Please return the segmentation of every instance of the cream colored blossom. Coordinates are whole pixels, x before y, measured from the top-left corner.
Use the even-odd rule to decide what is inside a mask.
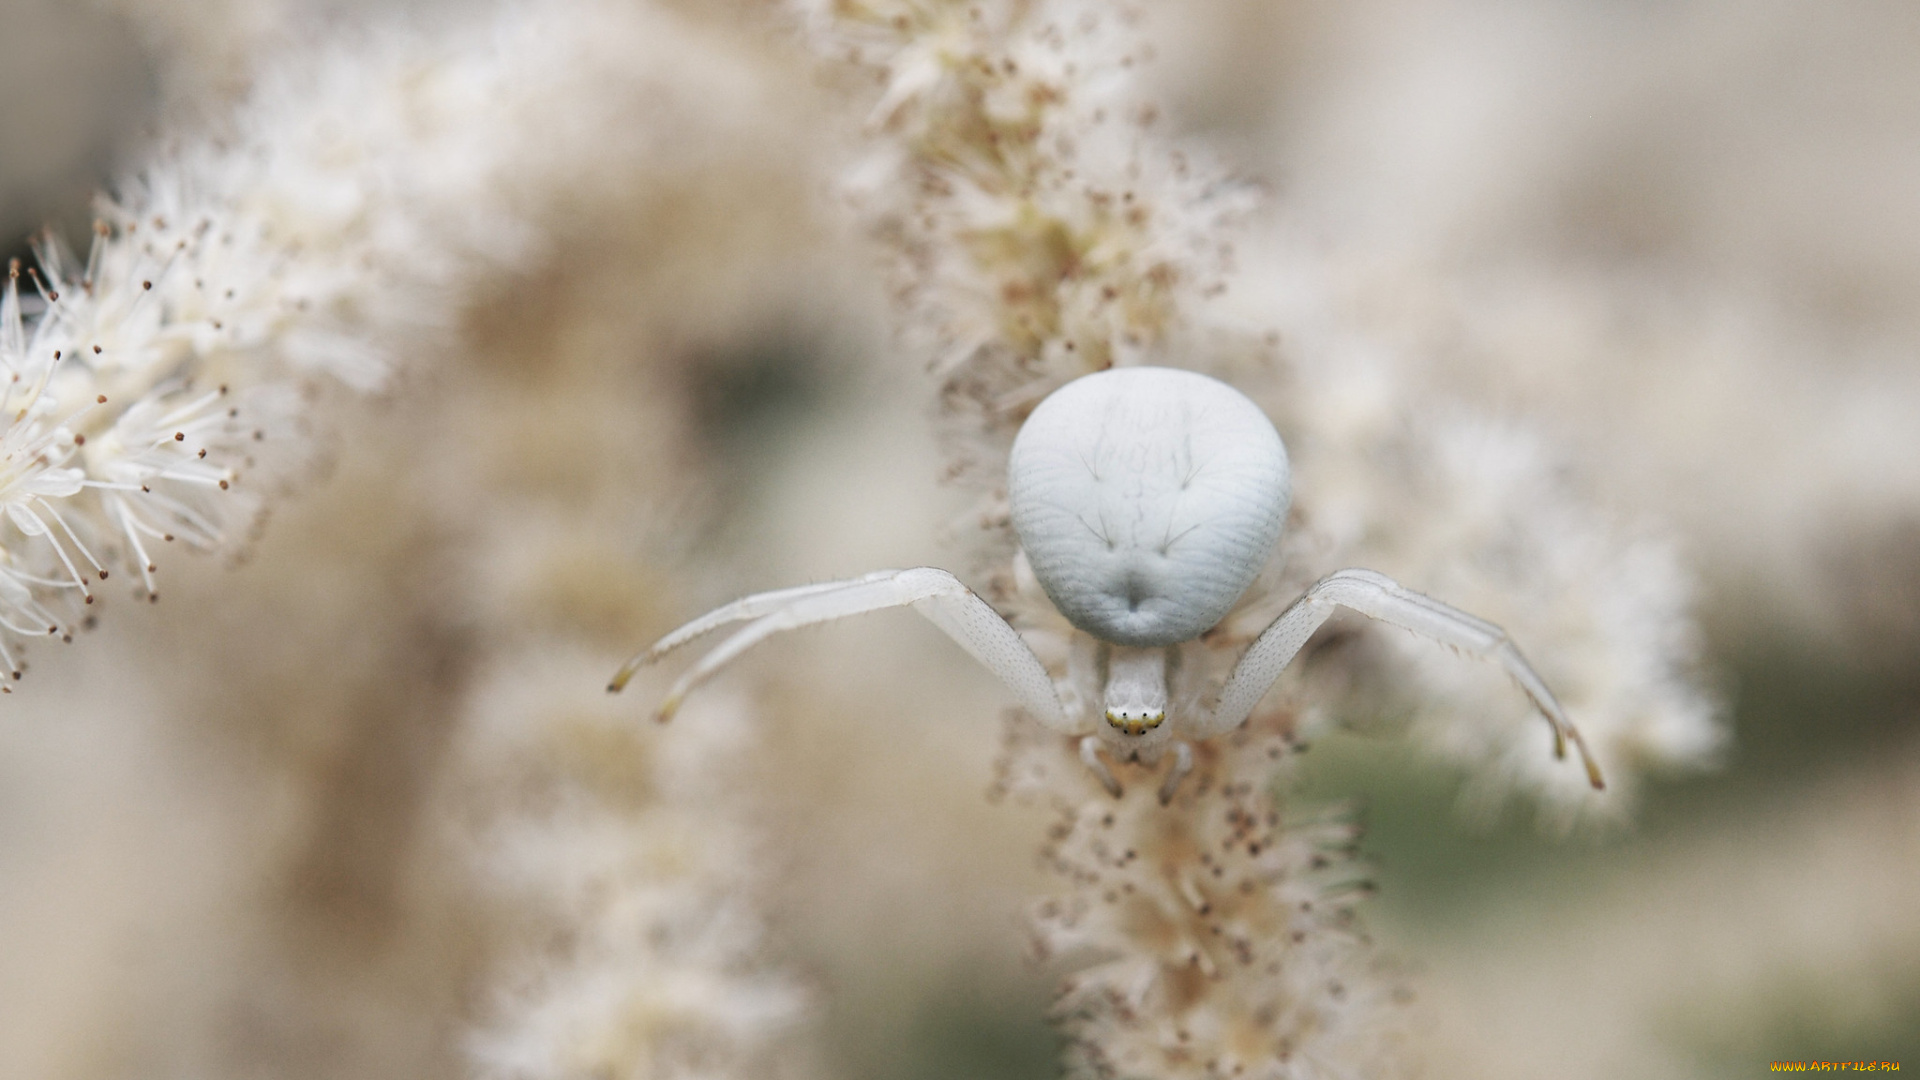
[[[1033,948],[1038,959],[1075,958],[1088,964],[1065,981],[1052,1013],[1069,1037],[1069,1077],[1261,1077],[1397,1075],[1407,1036],[1409,985],[1374,955],[1354,908],[1373,891],[1354,855],[1360,831],[1345,815],[1322,812],[1300,818],[1274,794],[1286,781],[1296,749],[1286,714],[1271,713],[1196,749],[1195,769],[1170,807],[1155,798],[1152,770],[1126,768],[1127,795],[1108,799],[1081,766],[1019,720],[1009,723],[996,792],[1049,804],[1057,817],[1040,857],[1071,889],[1035,908]]]
[[[672,17],[586,1],[501,8],[496,22],[466,26],[429,45],[425,33],[383,27],[263,67],[246,101],[208,130],[176,135],[98,208],[99,219],[84,259],[51,234],[36,244],[37,265],[16,268],[0,313],[0,355],[15,394],[8,428],[13,509],[0,529],[5,660],[27,635],[68,635],[108,571],[138,582],[142,599],[157,597],[169,543],[233,551],[271,495],[296,478],[316,447],[315,406],[339,389],[369,393],[389,386],[403,357],[422,350],[457,316],[467,284],[522,263],[541,243],[533,218],[541,205],[610,179],[612,163],[642,159],[677,140],[663,123],[604,139],[598,126],[548,123],[582,94],[605,92],[607,71],[672,44]],[[610,169],[581,176],[569,163],[590,151],[607,157]],[[582,40],[589,27],[626,27],[603,43]],[[711,78],[721,108],[740,79]],[[627,101],[616,94],[604,104],[610,115]]]
[[[1502,678],[1407,645],[1423,686],[1396,701],[1356,692],[1389,666],[1366,663],[1373,649],[1320,649],[1239,735],[1203,748],[1207,779],[1163,810],[1137,789],[1155,784],[1135,775],[1119,808],[1086,783],[1065,739],[1017,737],[1003,787],[1054,801],[1063,819],[1048,856],[1069,887],[1040,919],[1047,951],[1086,945],[1115,958],[1076,978],[1061,1004],[1076,1071],[1097,1075],[1376,1075],[1394,1040],[1393,994],[1336,920],[1305,919],[1292,904],[1316,902],[1307,834],[1290,832],[1275,794],[1287,740],[1354,712],[1413,709],[1421,742],[1484,778],[1474,798],[1495,804],[1515,789],[1542,796],[1554,820],[1621,813],[1642,770],[1702,763],[1721,742],[1711,701],[1695,684],[1689,577],[1657,532],[1631,533],[1584,499],[1542,438],[1429,384],[1419,355],[1369,337],[1364,321],[1330,303],[1306,246],[1243,271],[1234,243],[1256,235],[1244,222],[1252,189],[1172,133],[1135,73],[1154,56],[1147,11],[1129,4],[901,2],[827,4],[812,11],[815,39],[854,85],[878,83],[869,107],[875,150],[848,186],[893,259],[905,343],[939,375],[952,474],[980,490],[981,571],[1057,680],[1084,639],[1057,615],[1015,561],[1004,486],[1007,447],[1030,408],[1070,378],[1111,366],[1144,363],[1198,368],[1236,383],[1273,416],[1295,460],[1296,511],[1279,557],[1217,630],[1179,651],[1188,707],[1203,707],[1236,656],[1306,584],[1341,566],[1369,565],[1503,624],[1563,697],[1616,787],[1596,797],[1576,770],[1555,768],[1543,733]],[[1222,871],[1248,899],[1225,920],[1203,884],[1227,852],[1249,842],[1265,853]],[[1259,934],[1279,928],[1302,935],[1273,944]],[[1233,963],[1235,941],[1255,959]]]
[[[560,655],[502,668],[475,687],[467,734],[466,765],[515,796],[484,814],[477,839],[485,846],[484,879],[500,904],[518,912],[519,940],[533,946],[511,956],[495,978],[485,1022],[468,1040],[476,1075],[507,1080],[584,1077],[803,1076],[808,1061],[795,1042],[810,1009],[807,989],[773,961],[757,899],[769,855],[757,850],[747,789],[755,720],[740,700],[706,699],[670,730],[636,725],[628,710],[598,691],[599,657]]]

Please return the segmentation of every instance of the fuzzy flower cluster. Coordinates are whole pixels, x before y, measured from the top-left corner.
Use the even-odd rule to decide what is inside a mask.
[[[1166,350],[1198,297],[1219,291],[1233,255],[1226,225],[1250,206],[1249,189],[1220,176],[1198,148],[1168,149],[1158,106],[1134,94],[1130,71],[1154,55],[1139,33],[1140,12],[1130,4],[836,2],[810,20],[821,48],[851,71],[877,74],[884,87],[867,123],[880,139],[846,186],[897,257],[896,294],[911,315],[901,326],[906,347],[946,381],[946,405],[958,424],[1002,441],[998,453],[982,457],[956,449],[954,468],[987,485],[998,484],[1006,443],[1029,408],[1054,387],[1079,374],[1121,364],[1168,361]]]
[[[6,381],[0,570],[0,664],[17,679],[26,643],[45,636],[69,638],[108,581],[132,580],[141,598],[155,598],[168,545],[231,550],[313,449],[313,404],[336,392],[378,391],[455,321],[480,273],[522,266],[541,243],[542,209],[618,174],[617,165],[685,140],[663,123],[607,129],[642,106],[630,95],[659,95],[657,81],[616,78],[639,63],[681,70],[664,55],[688,36],[668,14],[594,0],[504,6],[491,20],[444,28],[432,40],[416,27],[367,30],[303,56],[275,51],[234,113],[159,145],[145,166],[100,203],[92,244],[83,257],[52,234],[36,243],[37,265],[11,266],[0,317],[0,378]],[[573,164],[592,153],[606,166],[584,174]],[[601,103],[591,117],[579,115],[585,100]]]
[[[17,674],[23,640],[72,631],[96,595],[131,578],[143,600],[160,594],[169,542],[229,551],[302,471],[331,398],[425,382],[463,313],[587,211],[653,208],[704,257],[713,233],[687,221],[690,188],[720,206],[776,142],[745,137],[737,125],[765,116],[753,65],[665,6],[610,0],[509,0],[454,26],[375,26],[303,51],[255,50],[250,96],[206,134],[173,138],[99,210],[100,224],[84,256],[48,237],[34,266],[17,267],[0,309],[6,520],[0,523],[0,657]],[[666,454],[636,455],[657,470],[583,469],[574,447],[615,443],[637,415],[587,381],[610,370],[603,349],[591,362],[555,363],[538,328],[524,335],[534,376],[517,383],[509,422],[473,363],[401,452],[400,484],[430,473],[401,528],[456,532],[481,551],[510,550],[518,576],[476,573],[496,587],[465,590],[415,619],[444,628],[447,608],[465,605],[460,636],[479,623],[496,649],[455,649],[481,672],[460,734],[469,750],[463,773],[433,780],[482,819],[461,884],[480,877],[508,923],[484,943],[499,966],[461,972],[487,1006],[464,1068],[496,1077],[786,1077],[805,1069],[789,1038],[809,1012],[806,988],[770,962],[755,889],[760,861],[729,770],[751,734],[740,708],[707,711],[662,739],[599,699],[599,658],[527,677],[527,658],[553,652],[524,617],[537,601],[500,595],[547,573],[571,629],[581,620],[566,575],[581,548],[627,551],[631,517],[572,523],[528,540],[526,523],[552,521],[552,506],[505,515],[498,463],[457,438],[433,439],[433,424],[482,431],[517,466],[539,459],[584,489],[587,474],[609,486],[600,506],[630,507],[636,485],[671,495]],[[402,692],[355,712],[416,718]],[[672,407],[647,401],[672,434]],[[553,471],[528,486],[551,498]],[[680,251],[678,267],[707,264]]]
[[[67,640],[114,570],[125,572],[145,599],[157,599],[158,550],[176,540],[204,550],[225,547],[242,535],[259,507],[260,484],[251,477],[262,442],[299,433],[299,378],[283,366],[288,333],[317,298],[287,282],[285,253],[261,237],[261,225],[155,185],[135,197],[106,205],[87,259],[80,260],[55,236],[37,244],[38,267],[11,265],[0,312],[0,363],[5,367],[3,526],[0,543],[0,658],[17,680],[26,640],[55,634]],[[314,357],[316,374],[331,367],[323,357]]]
[[[1232,267],[1229,223],[1246,206],[1239,189],[1160,140],[1153,105],[1131,99],[1128,71],[1151,56],[1134,11],[1122,4],[836,4],[821,33],[845,62],[877,69],[886,87],[872,115],[883,146],[857,192],[895,253],[909,344],[931,355],[942,385],[952,475],[984,489],[977,524],[986,528],[994,593],[1057,676],[1082,638],[1049,605],[1012,556],[1003,480],[1007,447],[1028,410],[1054,388],[1079,375],[1123,363],[1181,364],[1173,349],[1194,336],[1194,315]],[[1056,1006],[1073,1076],[1311,1076],[1377,1070],[1390,1056],[1391,984],[1374,976],[1345,899],[1324,880],[1352,835],[1342,824],[1316,830],[1281,821],[1272,792],[1292,717],[1266,713],[1234,735],[1197,748],[1195,770],[1169,807],[1152,796],[1159,780],[1123,765],[1118,804],[1093,784],[1069,744],[1013,726],[999,790],[1052,804],[1060,818],[1044,856],[1069,889],[1040,907],[1035,940],[1039,954],[1109,958],[1072,976]],[[1185,647],[1176,709],[1224,673],[1231,649],[1214,641]]]
[[[1297,750],[1289,715],[1271,713],[1196,749],[1195,768],[1170,806],[1160,804],[1152,769],[1122,766],[1126,795],[1107,798],[1080,764],[1061,755],[1019,717],[1007,724],[994,794],[1041,802],[1057,816],[1041,854],[1043,863],[1074,887],[1068,893],[1042,901],[1035,910],[1032,952],[1040,961],[1060,957],[1095,961],[1065,980],[1053,1014],[1068,1036],[1068,1075],[1079,1077],[1274,1077],[1397,1074],[1409,987],[1374,954],[1354,909],[1373,889],[1355,855],[1360,829],[1342,813],[1296,819],[1275,796]]]
[[[1048,857],[1070,888],[1039,920],[1044,950],[1093,947],[1115,958],[1076,976],[1060,1007],[1084,1075],[1304,1076],[1376,1074],[1394,999],[1310,871],[1327,858],[1275,808],[1286,740],[1334,720],[1372,728],[1379,714],[1416,716],[1416,742],[1478,773],[1476,793],[1494,804],[1516,789],[1540,795],[1560,821],[1626,806],[1636,773],[1704,761],[1721,740],[1710,699],[1694,683],[1688,578],[1666,542],[1628,535],[1582,497],[1543,439],[1452,399],[1414,353],[1377,340],[1311,281],[1311,253],[1280,260],[1292,272],[1242,271],[1232,239],[1252,234],[1253,190],[1171,135],[1136,74],[1154,55],[1144,12],[1127,3],[845,1],[812,12],[816,40],[853,87],[879,85],[869,117],[876,149],[848,186],[892,256],[906,347],[929,358],[941,382],[950,475],[982,492],[966,527],[984,531],[981,567],[993,596],[1059,680],[1084,638],[1051,609],[1016,556],[1004,489],[1006,450],[1031,407],[1069,379],[1112,366],[1142,363],[1197,368],[1237,384],[1273,416],[1294,457],[1297,503],[1279,556],[1218,629],[1182,648],[1172,707],[1205,708],[1239,652],[1311,581],[1342,566],[1371,566],[1506,626],[1563,698],[1615,787],[1596,796],[1579,770],[1552,759],[1546,731],[1505,678],[1400,635],[1324,635],[1240,735],[1196,749],[1198,783],[1165,809],[1141,791],[1158,782],[1135,774],[1119,807],[1083,779],[1066,740],[1017,737],[1002,787],[1052,799],[1063,817]],[[1396,700],[1371,692],[1413,670],[1420,686]]]
[[[467,1040],[475,1075],[505,1080],[575,1077],[805,1076],[806,1058],[793,1045],[812,998],[804,986],[772,962],[758,905],[759,868],[766,864],[739,792],[754,720],[743,702],[716,696],[699,702],[688,722],[666,730],[635,726],[630,712],[598,692],[599,657],[559,657],[532,676],[517,668],[478,685],[466,735],[470,767],[516,797],[511,804],[491,803],[480,822],[487,889],[520,923],[513,939],[531,944],[493,979],[490,1019]]]
[[[283,69],[212,133],[169,143],[113,197],[101,199],[91,244],[83,258],[52,233],[35,243],[36,265],[10,265],[0,312],[0,377],[5,380],[3,523],[0,527],[0,661],[17,680],[28,641],[53,634],[67,640],[116,571],[134,582],[137,596],[157,600],[163,551],[174,542],[205,550],[232,550],[311,446],[310,404],[335,389],[379,390],[416,333],[449,320],[443,291],[477,236],[490,237],[491,254],[511,255],[526,231],[485,199],[495,163],[459,153],[460,124],[480,102],[490,73],[450,64],[422,69],[389,41],[369,50],[339,50]],[[464,196],[475,214],[456,231],[434,221],[432,207],[448,196]]]
[[[1275,381],[1254,393],[1288,440],[1298,497],[1276,581],[1287,594],[1339,565],[1367,565],[1499,624],[1519,643],[1580,727],[1608,777],[1610,790],[1598,798],[1543,753],[1547,741],[1499,676],[1405,635],[1376,634],[1330,643],[1326,663],[1300,673],[1334,686],[1298,696],[1309,731],[1330,722],[1378,728],[1380,716],[1409,719],[1413,744],[1469,774],[1468,809],[1491,812],[1517,791],[1540,800],[1543,823],[1562,829],[1584,819],[1617,820],[1631,810],[1647,775],[1711,765],[1727,737],[1714,695],[1701,684],[1699,631],[1692,617],[1695,581],[1668,531],[1603,508],[1588,493],[1599,484],[1550,437],[1515,417],[1495,414],[1461,395],[1460,386],[1480,383],[1461,366],[1444,332],[1426,341],[1388,314],[1407,293],[1377,289],[1338,258],[1276,227],[1262,237],[1261,254],[1219,302],[1226,323],[1266,319],[1285,344]],[[1255,634],[1270,608],[1244,611],[1231,628]]]

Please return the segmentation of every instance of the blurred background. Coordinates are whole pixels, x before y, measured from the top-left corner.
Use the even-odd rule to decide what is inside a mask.
[[[1461,783],[1392,741],[1330,735],[1307,756],[1303,799],[1363,805],[1380,894],[1367,910],[1383,949],[1416,972],[1428,1073],[1448,1077],[1740,1077],[1781,1059],[1920,1061],[1920,140],[1920,8],[1900,1],[1603,3],[1598,0],[1189,0],[1162,14],[1160,79],[1177,125],[1213,141],[1272,190],[1272,208],[1241,247],[1313,249],[1382,335],[1432,357],[1460,396],[1553,433],[1613,515],[1674,530],[1699,578],[1707,680],[1724,698],[1735,736],[1719,770],[1655,782],[1631,826],[1544,838],[1523,806],[1490,823],[1457,813]],[[697,119],[700,153],[637,178],[593,164],[535,213],[548,241],[533,263],[461,300],[450,343],[379,400],[330,407],[327,453],[240,560],[175,558],[159,606],[110,603],[100,629],[70,649],[44,650],[0,715],[0,1074],[25,1077],[451,1077],[521,922],[477,888],[474,821],[503,812],[497,759],[470,724],[480,689],[606,663],[711,605],[756,589],[957,558],[947,537],[967,498],[941,486],[922,365],[890,348],[884,287],[822,177],[856,125],[832,113],[771,9],[687,1],[665,5],[689,40],[757,74],[758,95],[663,105]],[[774,951],[816,994],[817,1072],[852,1078],[1050,1077],[1057,1046],[1040,1017],[1057,974],[1022,963],[1022,906],[1050,886],[1032,864],[1042,817],[985,801],[1003,694],[931,628],[899,612],[771,643],[747,665],[764,750],[747,777],[769,840],[757,858]],[[389,6],[200,0],[187,5],[0,0],[0,236],[23,239],[44,222],[84,236],[93,192],[142,160],[156,130],[240,92],[255,50],[396,15]],[[478,2],[439,0],[409,11],[425,28],[485,17]]]

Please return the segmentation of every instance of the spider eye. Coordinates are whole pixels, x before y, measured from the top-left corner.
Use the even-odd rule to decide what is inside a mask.
[[[1110,709],[1106,711],[1106,719],[1110,726],[1130,736],[1139,736],[1150,730],[1157,728],[1164,720],[1165,716],[1164,711],[1148,712],[1144,710]]]

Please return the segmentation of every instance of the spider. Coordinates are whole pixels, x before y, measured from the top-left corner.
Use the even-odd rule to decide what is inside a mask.
[[[861,577],[759,593],[727,604],[678,628],[624,664],[607,688],[618,693],[639,669],[725,624],[748,623],[677,679],[655,715],[666,722],[691,692],[752,646],[776,633],[885,608],[912,606],[1002,680],[1034,719],[1062,735],[1079,736],[1079,756],[1110,794],[1119,797],[1123,789],[1099,754],[1103,741],[1113,759],[1153,765],[1171,750],[1175,760],[1158,793],[1164,804],[1194,765],[1190,744],[1239,727],[1316,629],[1341,606],[1500,664],[1550,724],[1557,759],[1574,743],[1594,789],[1605,787],[1600,770],[1554,696],[1500,627],[1364,569],[1342,569],[1317,581],[1262,632],[1235,665],[1209,711],[1169,716],[1168,674],[1178,648],[1216,626],[1253,582],[1280,538],[1290,502],[1290,468],[1283,443],[1268,417],[1242,393],[1213,378],[1180,369],[1132,366],[1086,375],[1061,386],[1036,407],[1015,438],[1009,460],[1008,493],[1014,530],[1033,575],[1058,611],[1094,645],[1078,651],[1105,699],[1097,715],[1069,685],[1060,688],[1019,633],[993,608],[949,572],[933,567],[875,571]]]

